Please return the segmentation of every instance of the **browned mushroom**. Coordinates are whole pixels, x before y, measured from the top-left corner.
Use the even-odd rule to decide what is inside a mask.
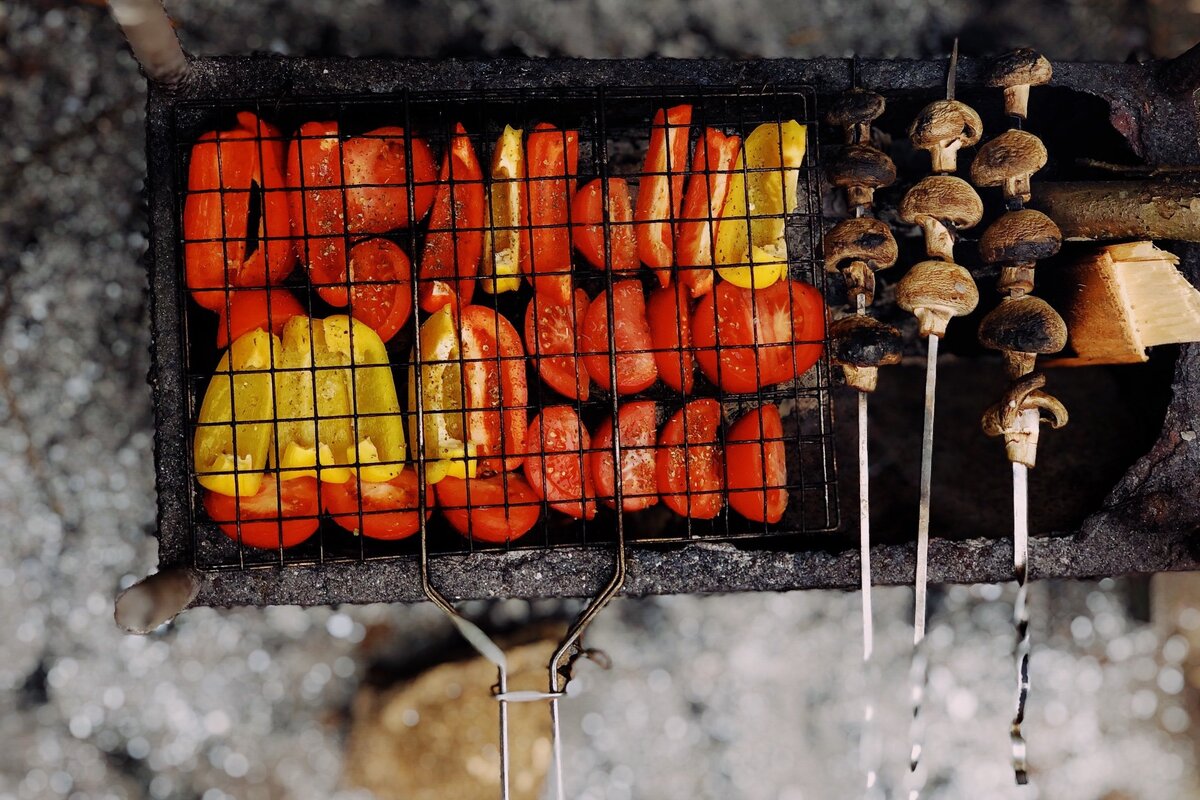
[[[830,182],[846,191],[849,205],[869,207],[873,202],[873,193],[876,188],[890,185],[895,181],[896,175],[894,163],[885,153],[868,144],[852,144],[841,148],[828,167],[827,172]]]
[[[984,261],[991,264],[1002,264],[998,284],[998,289],[1015,297],[1032,291],[1036,262],[1053,256],[1059,251],[1062,241],[1062,235],[1057,225],[1046,215],[1036,210],[1024,209],[1005,213],[986,229],[980,241],[979,250]]]
[[[870,142],[871,123],[883,114],[885,107],[885,99],[875,92],[855,87],[841,94],[832,102],[826,114],[826,120],[832,126],[844,128],[847,143]]]
[[[842,366],[847,385],[864,392],[875,391],[878,379],[878,367],[898,363],[901,358],[902,339],[898,330],[869,316],[855,314],[839,318],[830,327],[830,356],[834,363]]]
[[[1040,390],[1045,383],[1045,377],[1040,373],[1034,373],[1014,382],[1006,392],[1001,402],[987,409],[982,418],[982,429],[987,436],[1004,436],[1008,459],[1032,469],[1035,465],[1040,423],[1047,422],[1056,430],[1068,424],[1069,416],[1065,406],[1056,398]],[[1050,418],[1042,418],[1041,413],[1042,409],[1050,413]]]
[[[1004,89],[1005,107],[1006,113],[1023,119],[1027,117],[1027,109],[1030,86],[1047,84],[1052,76],[1052,67],[1047,59],[1032,49],[1021,48],[997,57],[992,63],[986,78],[986,85]]]
[[[914,147],[931,152],[933,173],[956,172],[957,153],[960,148],[976,144],[982,136],[982,123],[978,114],[969,106],[957,100],[938,100],[926,106],[918,115],[910,127],[908,132]]]
[[[973,227],[981,220],[983,212],[982,203],[976,191],[964,180],[950,175],[933,175],[925,178],[912,187],[906,194],[899,208],[899,217],[904,222],[921,226],[925,237],[926,251],[929,257],[953,262],[954,231]]]
[[[1067,328],[1061,316],[1046,302],[1030,294],[1019,297],[1007,297],[981,321],[978,334],[980,341],[984,346],[1002,351],[1009,377],[1018,379],[1032,372],[1037,355],[1060,352],[1066,344]]]
[[[914,314],[918,320],[920,336],[936,335],[940,337],[944,335],[950,319],[956,316],[964,316],[974,310],[979,300],[978,290],[970,273],[962,267],[951,262],[939,261],[923,261],[915,265],[901,280],[897,288],[897,301],[900,307]]]
[[[971,166],[972,182],[981,187],[1002,186],[1004,197],[1008,199],[1018,199],[1023,203],[1031,198],[1030,177],[1047,163],[1047,151],[1039,138],[1025,131],[1013,129],[1006,131],[983,145],[979,150]]]
[[[898,255],[897,245],[889,226],[880,220],[868,217],[842,220],[825,235],[823,243],[826,267],[829,272],[841,272],[846,282],[848,297],[853,306],[860,294],[865,296],[864,303],[868,305],[873,301],[875,283],[874,272],[894,265]]]

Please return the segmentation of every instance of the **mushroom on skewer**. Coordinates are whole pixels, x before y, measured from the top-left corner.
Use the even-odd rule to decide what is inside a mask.
[[[984,144],[979,150],[971,167],[971,179],[977,186],[984,187],[1001,186],[1006,200],[1017,201],[1018,206],[1031,198],[1030,176],[1046,165],[1047,151],[1039,138],[1025,131],[1013,129],[1005,132]]]
[[[873,196],[875,189],[890,185],[897,179],[894,163],[885,153],[868,144],[851,144],[840,149],[837,155],[828,166],[827,173],[832,184],[846,191],[848,206],[853,207],[857,206],[870,207],[873,203]]]
[[[994,60],[987,75],[986,82],[988,86],[1003,88],[1006,114],[1026,119],[1030,86],[1047,84],[1052,76],[1052,68],[1049,61],[1043,56],[1030,48],[1021,48],[1001,56]]]
[[[964,180],[950,175],[935,175],[924,178],[907,192],[899,208],[899,216],[902,222],[920,225],[924,233],[928,257],[953,262],[953,249],[956,231],[973,227],[981,220],[983,212],[982,202],[974,189]]]
[[[998,290],[1016,298],[1032,291],[1036,262],[1057,255],[1062,243],[1062,235],[1057,225],[1043,213],[1029,208],[1007,212],[985,230],[979,245],[981,258],[987,263],[1002,265],[997,285]]]
[[[832,184],[845,188],[853,218],[840,221],[824,238],[824,251],[827,270],[841,272],[855,314],[838,319],[830,328],[831,350],[834,362],[842,366],[847,384],[858,391],[858,432],[860,571],[862,604],[863,667],[870,681],[873,640],[871,585],[868,441],[868,393],[876,389],[879,366],[900,361],[900,335],[895,329],[868,316],[865,309],[874,299],[876,270],[892,267],[899,252],[890,228],[884,222],[865,216],[873,201],[874,189],[891,184],[896,177],[894,164],[886,154],[870,145],[872,121],[882,115],[885,105],[882,96],[856,87],[841,95],[827,116],[829,123],[844,127],[847,143],[827,171]],[[861,750],[868,796],[876,792],[877,761],[873,731],[874,705],[869,692],[865,697]]]
[[[925,260],[914,266],[898,285],[897,304],[916,315],[921,335],[928,338],[917,538],[912,679],[913,710],[908,798],[915,800],[923,787],[921,706],[928,674],[921,645],[925,638],[926,618],[932,459],[938,347],[950,319],[972,312],[978,301],[978,292],[970,273],[953,262],[953,240],[946,223],[956,224],[962,208],[934,208],[932,196],[922,197],[926,188],[913,196],[909,217],[916,222],[918,204],[927,237],[927,252],[943,260]],[[958,54],[956,40],[947,75],[946,98],[925,106],[910,127],[909,134],[914,147],[930,151],[933,173],[955,172],[959,149],[977,143],[983,134],[980,116],[971,108],[953,98]],[[951,182],[940,181],[926,186],[944,187],[951,193],[962,188]],[[972,214],[963,223],[977,224],[979,217]],[[948,195],[936,202],[949,203]]]
[[[1002,351],[1010,384],[1001,402],[984,412],[983,429],[989,436],[1004,436],[1013,476],[1013,567],[1019,588],[1013,614],[1017,634],[1014,652],[1017,675],[1016,706],[1010,730],[1014,773],[1017,784],[1027,783],[1026,743],[1021,732],[1029,686],[1029,618],[1027,604],[1028,524],[1027,471],[1034,466],[1042,409],[1051,412],[1050,423],[1057,428],[1067,423],[1067,411],[1058,400],[1040,390],[1046,378],[1034,372],[1037,355],[1058,352],[1066,345],[1067,329],[1060,315],[1044,301],[1031,295],[1037,261],[1056,254],[1063,237],[1057,225],[1041,213],[1021,208],[1031,197],[1030,176],[1046,164],[1047,152],[1039,138],[1017,128],[1004,132],[981,147],[971,169],[972,179],[980,186],[1001,186],[1009,211],[987,229],[981,241],[981,256],[989,263],[1002,265],[998,287],[1005,298],[982,321],[978,333],[982,345]],[[1020,121],[1026,117],[1029,86],[1047,83],[1052,73],[1048,61],[1027,48],[1001,57],[993,63],[987,83],[1004,88],[1006,111]]]

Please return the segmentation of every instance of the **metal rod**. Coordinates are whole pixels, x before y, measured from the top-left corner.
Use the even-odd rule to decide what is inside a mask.
[[[915,597],[912,681],[912,700],[913,718],[911,732],[909,800],[917,798],[924,783],[921,762],[923,739],[921,724],[921,710],[927,677],[927,670],[922,646],[925,636],[927,596],[927,581],[932,460],[938,347],[940,338],[932,333],[928,338],[928,347],[923,434],[922,440],[916,571],[914,586]]]
[[[955,99],[956,89],[956,77],[958,58],[958,38],[956,37],[953,42],[949,63],[946,84],[946,99],[951,100]]]
[[[1027,581],[1028,571],[1028,514],[1027,483],[1028,469],[1024,464],[1013,462],[1013,503],[1014,571],[1018,584],[1018,589],[1014,609],[1014,624],[1017,632],[1014,652],[1017,674],[1016,706],[1011,728],[1012,761],[1016,783],[1022,785],[1028,784],[1026,743],[1022,733],[1026,702],[1030,686],[1029,673],[1030,643]]]

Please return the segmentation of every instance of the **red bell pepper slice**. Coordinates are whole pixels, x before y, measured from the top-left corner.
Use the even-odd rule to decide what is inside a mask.
[[[226,307],[226,288],[247,287],[263,288],[280,283],[292,269],[296,259],[290,242],[289,213],[283,174],[284,146],[279,130],[248,112],[239,112],[233,130],[205,133],[192,149],[183,223],[186,282],[198,305],[220,313]],[[261,211],[250,220],[256,192],[261,194]]]
[[[600,179],[593,180],[578,190],[572,203],[572,236],[575,248],[597,269],[607,269],[604,241],[604,222],[607,217],[608,224],[611,268],[618,271],[636,270],[640,265],[635,234],[632,226],[633,214],[628,185],[624,178],[614,177],[608,179],[608,192],[607,213],[603,211],[603,187]]]
[[[346,281],[347,256],[346,251],[344,195],[341,189],[343,183],[337,122],[309,122],[302,125],[289,146],[287,156],[287,182],[291,213],[291,224],[298,256],[308,271],[310,280],[321,297],[331,305],[344,306],[349,302]]]
[[[223,349],[242,335],[259,327],[280,336],[287,320],[294,316],[307,315],[307,311],[288,289],[281,287],[265,290],[239,290],[232,293],[228,307],[222,310],[218,326],[216,342],[218,349]]]
[[[689,131],[692,114],[692,105],[679,105],[666,110],[658,109],[653,120],[650,142],[640,179],[635,214],[635,226],[639,256],[646,265],[655,271],[662,288],[670,285],[670,269],[673,259],[673,242],[672,227],[680,212],[683,201]]]
[[[463,363],[463,390],[468,440],[477,446],[479,475],[487,475],[517,469],[521,464],[526,448],[528,390],[525,352],[517,331],[507,318],[485,306],[471,305],[461,309],[461,355]]]
[[[432,313],[455,301],[456,289],[459,308],[470,305],[474,294],[475,282],[483,247],[485,203],[485,189],[481,167],[474,148],[463,126],[459,123],[442,166],[419,272],[420,287],[419,299],[422,310]]]
[[[569,224],[569,213],[578,161],[578,131],[560,130],[547,123],[539,123],[528,137],[526,148],[528,206],[531,230],[532,252],[522,250],[521,267],[532,282],[536,291],[563,305],[571,303],[571,238]]]
[[[676,242],[676,259],[679,282],[687,286],[693,298],[702,296],[713,289],[713,245],[719,221],[729,190],[741,145],[741,138],[709,128],[705,130],[705,138],[695,149]]]

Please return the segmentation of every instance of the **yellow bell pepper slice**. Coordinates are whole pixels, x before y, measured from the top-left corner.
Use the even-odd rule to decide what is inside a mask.
[[[485,292],[492,294],[519,290],[520,286],[520,259],[522,246],[529,246],[525,229],[527,214],[525,155],[522,139],[523,131],[507,125],[498,141],[493,157],[490,188],[484,223],[486,227],[480,283]]]
[[[746,139],[730,183],[729,194],[722,210],[715,251],[718,272],[723,279],[745,288],[766,288],[786,276],[787,268],[786,215],[793,213],[798,205],[798,182],[806,151],[806,126],[792,120],[780,124],[769,123],[758,126]]]
[[[352,349],[349,317],[341,315],[319,320],[293,316],[284,326],[276,379],[277,416],[276,443],[271,456],[278,457],[282,480],[309,475],[328,483],[345,483],[356,467],[360,480],[387,481],[402,472],[406,446],[399,403],[384,344],[368,325],[354,321]]]
[[[412,441],[417,442],[416,393],[418,385],[421,392],[421,423],[424,429],[425,477],[427,484],[435,484],[448,476],[462,478],[476,476],[476,445],[467,441],[464,413],[460,342],[456,322],[448,306],[430,316],[420,327],[420,353],[414,351],[409,376],[409,409],[415,416],[410,420]],[[415,378],[416,364],[420,364],[420,381]]]
[[[263,329],[255,329],[237,338],[222,358],[209,383],[202,402],[193,444],[194,466],[200,484],[209,490],[223,495],[249,497],[257,494],[261,486],[272,436],[273,398],[271,372],[272,352],[278,340]]]

